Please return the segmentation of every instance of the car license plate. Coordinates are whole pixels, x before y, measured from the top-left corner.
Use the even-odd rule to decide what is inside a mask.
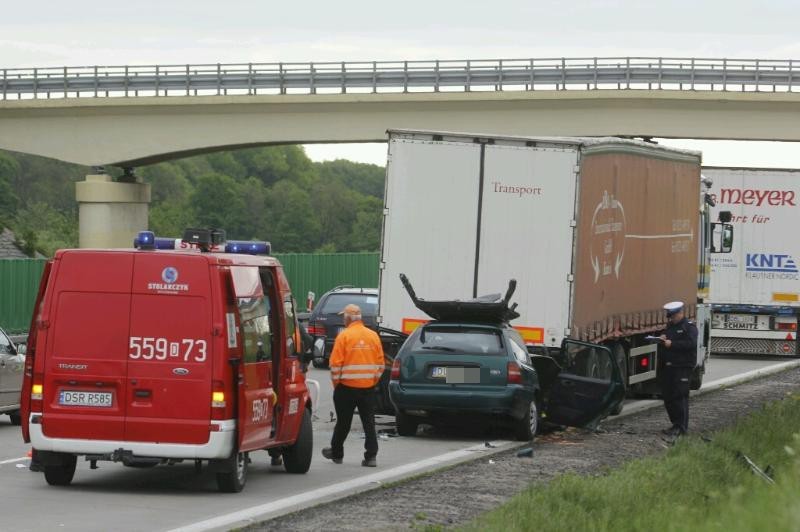
[[[84,391],[62,390],[59,395],[59,404],[63,406],[109,407],[113,407],[113,394],[110,392],[92,392]]]
[[[433,367],[431,371],[431,378],[439,378],[446,379],[447,373],[447,368],[445,367]]]

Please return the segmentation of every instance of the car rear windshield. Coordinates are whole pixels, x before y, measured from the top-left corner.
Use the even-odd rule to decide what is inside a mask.
[[[499,333],[490,329],[455,327],[426,327],[411,340],[410,351],[417,353],[429,353],[484,355],[499,355],[504,354]]]
[[[361,308],[362,316],[375,316],[377,312],[378,296],[373,294],[332,294],[326,298],[320,311],[323,314],[336,314],[343,310],[346,305],[353,304],[357,305]]]

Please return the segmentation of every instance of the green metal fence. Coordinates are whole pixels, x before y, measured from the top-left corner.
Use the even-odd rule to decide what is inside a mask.
[[[282,264],[298,303],[298,311],[304,311],[307,292],[314,291],[318,299],[324,292],[336,286],[348,284],[358,287],[377,288],[379,272],[379,253],[354,253],[308,254],[275,254]],[[27,331],[32,313],[39,282],[46,260],[32,259],[0,259],[0,325],[7,333],[12,334]]]
[[[302,312],[306,307],[305,303],[307,294],[310,290],[315,293],[318,299],[325,292],[336,286],[343,285],[351,285],[356,287],[377,288],[379,277],[379,252],[368,253],[296,254],[274,254],[283,266],[294,295],[298,302],[298,310]]]
[[[9,334],[24,332],[28,329],[39,284],[40,279],[46,260],[32,259],[2,259],[0,263],[0,325]]]

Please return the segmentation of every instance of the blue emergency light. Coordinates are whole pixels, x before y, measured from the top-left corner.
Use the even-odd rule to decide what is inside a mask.
[[[255,255],[269,255],[271,252],[271,245],[269,242],[261,241],[228,241],[225,246],[225,252],[228,253],[248,254]]]
[[[152,231],[141,231],[134,240],[134,248],[142,250],[170,250],[181,249],[180,245],[182,241],[177,239],[160,237],[156,237]],[[271,243],[264,241],[226,241],[223,249],[216,248],[211,251],[224,251],[224,253],[258,255],[270,255],[271,251]],[[193,244],[184,240],[184,243]]]

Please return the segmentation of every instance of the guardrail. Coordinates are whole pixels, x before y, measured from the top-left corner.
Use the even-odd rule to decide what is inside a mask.
[[[800,61],[793,60],[623,57],[619,58],[567,58],[466,60],[216,64],[131,66],[100,66],[45,68],[7,68],[0,70],[0,99],[15,99],[91,97],[118,97],[256,94],[304,94],[366,92],[407,92],[535,90],[547,89],[568,90],[634,89],[795,92],[800,89]]]

